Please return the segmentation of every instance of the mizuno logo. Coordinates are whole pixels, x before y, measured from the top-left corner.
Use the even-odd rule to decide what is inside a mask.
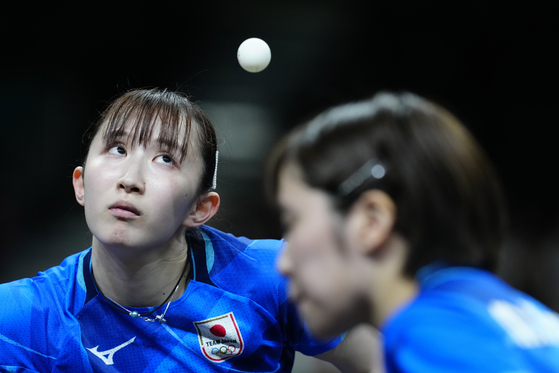
[[[120,345],[109,350],[103,351],[97,351],[97,350],[99,346],[97,346],[93,348],[87,348],[89,351],[98,357],[107,365],[112,365],[114,364],[113,357],[116,352],[127,346],[132,343],[133,343],[136,338],[137,337],[133,337],[133,338],[126,342]]]

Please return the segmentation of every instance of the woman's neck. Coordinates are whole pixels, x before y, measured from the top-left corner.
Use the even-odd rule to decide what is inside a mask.
[[[92,248],[92,272],[99,290],[107,297],[123,306],[134,307],[151,307],[158,306],[167,299],[170,293],[174,291],[182,273],[182,278],[177,289],[169,301],[177,299],[183,294],[186,289],[188,275],[190,271],[187,260],[188,246],[185,241],[181,244],[163,248],[154,248],[147,250],[138,250],[134,248],[114,248],[105,246],[94,237]]]
[[[384,283],[386,286],[380,293],[382,294],[379,301],[377,301],[373,315],[371,316],[372,324],[378,328],[379,328],[392,316],[414,299],[418,292],[418,284],[412,279],[402,276],[400,277],[396,277]]]
[[[415,298],[418,292],[419,288],[418,284],[415,279],[404,274],[404,268],[408,255],[409,250],[406,242],[400,237],[394,234],[387,242],[384,248],[384,252],[373,264],[373,266],[369,272],[373,276],[369,279],[370,287],[370,299],[373,306],[370,316],[370,321],[375,327],[380,328],[384,322],[400,309]]]

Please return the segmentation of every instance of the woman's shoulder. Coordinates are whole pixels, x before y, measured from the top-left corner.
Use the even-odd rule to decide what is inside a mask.
[[[246,237],[239,237],[232,234],[223,232],[211,227],[205,226],[200,229],[201,238],[204,242],[207,256],[214,264],[220,264],[222,268],[228,266],[231,262],[235,262],[239,265],[248,266],[257,266],[257,267],[274,265],[276,258],[284,243],[284,240],[268,239],[250,239]]]
[[[55,306],[58,310],[63,304],[69,304],[66,301],[68,295],[79,283],[80,264],[83,258],[88,251],[86,251],[72,255],[64,259],[60,265],[48,269],[40,272],[35,277],[29,278],[25,278],[2,284],[0,284],[0,298],[2,301],[2,307],[0,307],[0,319],[4,321],[6,313],[10,313],[12,317],[25,317],[31,310],[35,313],[51,309]]]
[[[514,359],[525,360],[525,356],[541,353],[538,347],[546,347],[549,359],[559,360],[557,347],[550,353],[551,341],[555,344],[558,338],[554,338],[540,327],[544,318],[549,328],[553,325],[555,330],[559,330],[559,319],[557,315],[524,294],[514,289],[491,273],[473,268],[450,268],[443,271],[438,271],[421,282],[423,286],[416,298],[394,313],[387,321],[382,328],[387,356],[401,364],[412,361],[424,364],[422,371],[439,372],[434,366],[444,366],[444,361],[470,367],[470,371],[477,371],[483,366],[494,366],[494,371],[525,367]]]
[[[1,355],[8,361],[26,361],[50,371],[61,346],[71,330],[78,324],[73,314],[76,305],[80,303],[80,291],[74,291],[80,288],[78,276],[80,265],[86,252],[82,252],[68,257],[59,265],[38,273],[35,277],[22,279],[0,285],[0,347]]]
[[[258,239],[254,240],[222,232],[214,228],[204,227],[200,230],[201,239],[205,248],[205,258],[208,275],[218,287],[228,291],[232,291],[240,295],[250,295],[253,300],[270,302],[270,298],[265,300],[259,298],[280,297],[272,302],[277,305],[285,300],[285,280],[276,269],[276,258],[283,245],[283,240],[265,239]],[[200,250],[200,247],[192,249]]]

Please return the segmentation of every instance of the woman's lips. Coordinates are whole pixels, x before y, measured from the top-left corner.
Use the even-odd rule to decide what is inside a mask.
[[[109,209],[114,216],[118,218],[128,219],[137,217],[142,214],[140,214],[139,210],[135,208],[135,206],[127,202],[117,202],[109,207]]]

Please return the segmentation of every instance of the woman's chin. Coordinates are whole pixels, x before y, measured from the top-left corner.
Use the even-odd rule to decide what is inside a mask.
[[[314,336],[320,339],[328,339],[339,335],[347,331],[346,324],[345,322],[340,322],[340,319],[329,314],[324,308],[314,307],[305,307],[304,303],[300,305],[299,310],[309,329]]]

